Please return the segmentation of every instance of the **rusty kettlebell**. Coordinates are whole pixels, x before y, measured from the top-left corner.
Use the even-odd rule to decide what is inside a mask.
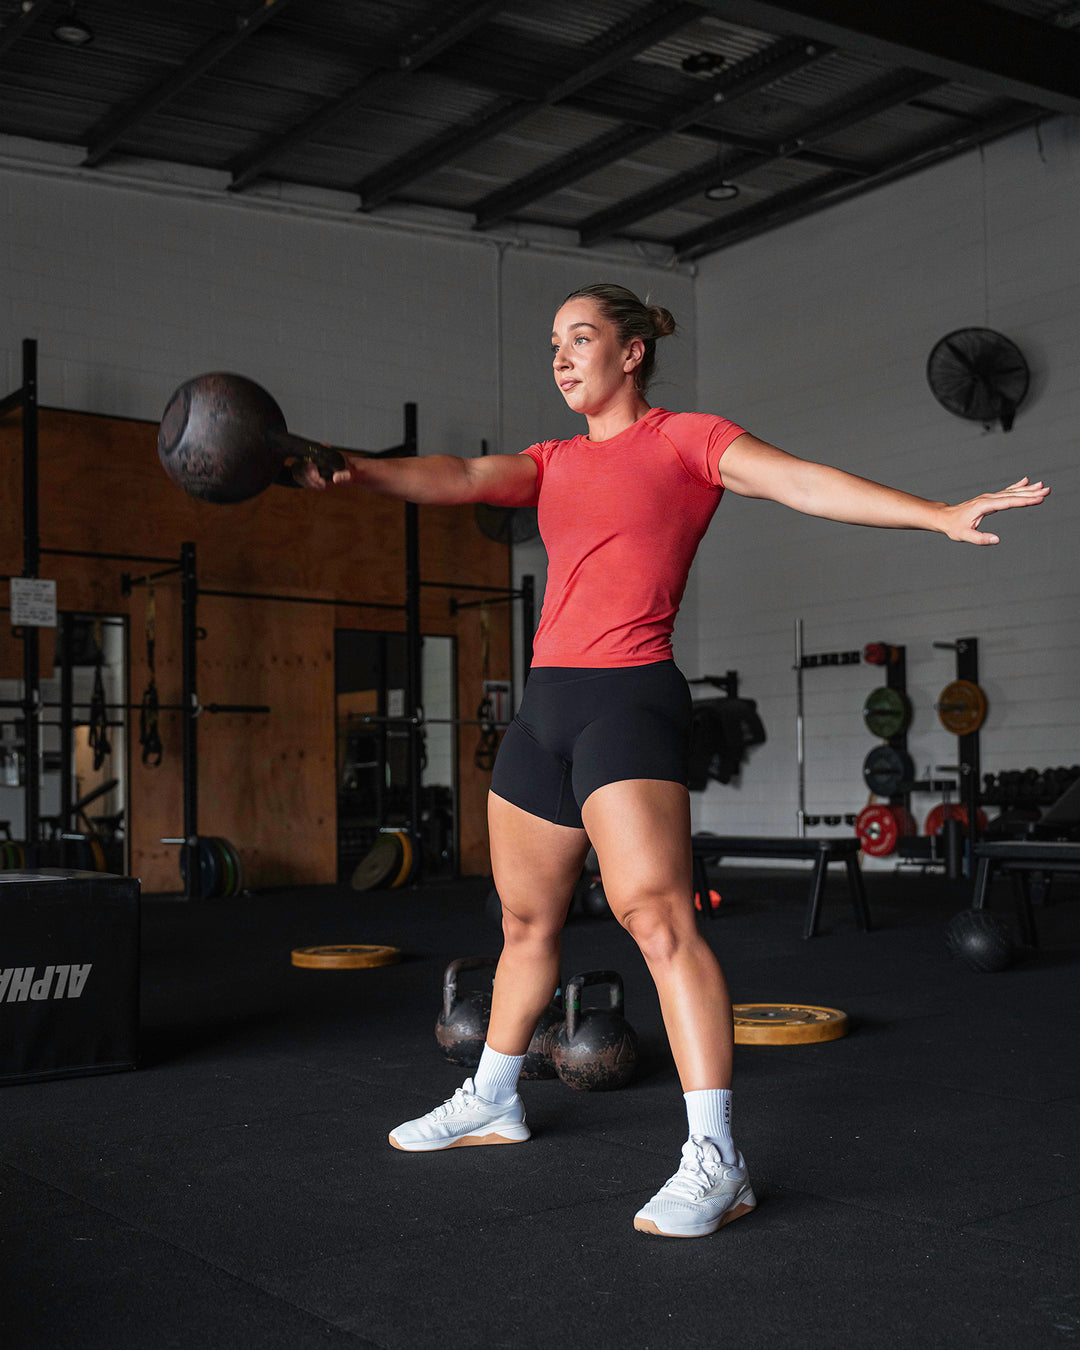
[[[443,982],[443,1006],[438,1016],[435,1029],[436,1038],[445,1056],[450,1063],[473,1069],[478,1065],[486,1037],[490,1017],[492,996],[490,990],[477,990],[459,998],[458,989],[458,975],[466,971],[493,968],[496,964],[495,956],[475,956],[452,961],[445,970]]]
[[[563,1083],[576,1090],[601,1091],[622,1087],[633,1075],[637,1061],[637,1035],[622,1013],[624,999],[623,980],[617,972],[600,970],[576,975],[567,983],[565,997],[566,1019],[554,1038],[553,1057],[556,1072]],[[591,986],[607,986],[608,1007],[582,1010],[583,989]]]
[[[530,1042],[521,1071],[521,1078],[528,1080],[554,1079],[557,1075],[553,1057],[555,1039],[564,1022],[564,1014],[562,1002],[562,991],[560,987],[556,992],[552,1000],[542,1013]]]
[[[295,486],[287,462],[297,460],[314,462],[325,479],[346,465],[339,450],[289,433],[281,408],[266,390],[246,377],[228,373],[207,373],[188,380],[173,393],[162,416],[158,436],[158,455],[169,478],[191,496],[213,503],[238,503],[259,495],[275,482]]]

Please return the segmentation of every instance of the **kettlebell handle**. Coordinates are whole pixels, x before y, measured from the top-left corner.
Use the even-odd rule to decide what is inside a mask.
[[[572,1040],[577,1032],[581,1018],[581,1001],[583,988],[595,985],[607,985],[609,990],[609,1009],[621,1013],[624,1001],[624,990],[622,978],[618,972],[607,970],[598,970],[575,975],[567,982],[565,991],[566,1035],[568,1040]]]
[[[497,958],[493,956],[474,956],[456,959],[449,964],[444,973],[443,988],[443,1006],[445,1018],[450,1019],[457,998],[457,977],[460,972],[476,969],[492,967],[497,964]]]

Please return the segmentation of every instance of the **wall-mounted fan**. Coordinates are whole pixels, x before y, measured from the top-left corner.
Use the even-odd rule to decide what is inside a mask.
[[[495,506],[479,502],[475,508],[476,523],[486,537],[497,542],[512,544],[526,543],[536,538],[539,533],[536,509]]]
[[[984,328],[963,328],[950,333],[937,342],[928,359],[927,376],[931,391],[944,407],[960,417],[981,422],[988,426],[999,420],[1004,431],[1011,430],[1017,409],[1028,392],[1030,376],[1025,358],[1013,342],[996,331]]]

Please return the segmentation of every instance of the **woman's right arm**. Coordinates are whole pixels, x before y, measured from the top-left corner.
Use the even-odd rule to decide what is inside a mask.
[[[456,504],[480,502],[504,506],[529,506],[535,503],[538,467],[531,455],[521,454],[494,455],[471,458],[446,455],[377,459],[345,453],[347,467],[334,473],[334,486],[354,484],[384,495],[423,504]],[[295,466],[294,477],[300,485],[318,490],[328,487],[312,463]]]

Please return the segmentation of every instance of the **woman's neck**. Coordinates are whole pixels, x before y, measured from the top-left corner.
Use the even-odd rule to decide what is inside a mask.
[[[587,438],[591,441],[598,442],[608,440],[618,435],[636,422],[650,410],[650,406],[642,396],[635,391],[631,399],[624,400],[615,406],[593,415],[587,416],[588,426]]]

